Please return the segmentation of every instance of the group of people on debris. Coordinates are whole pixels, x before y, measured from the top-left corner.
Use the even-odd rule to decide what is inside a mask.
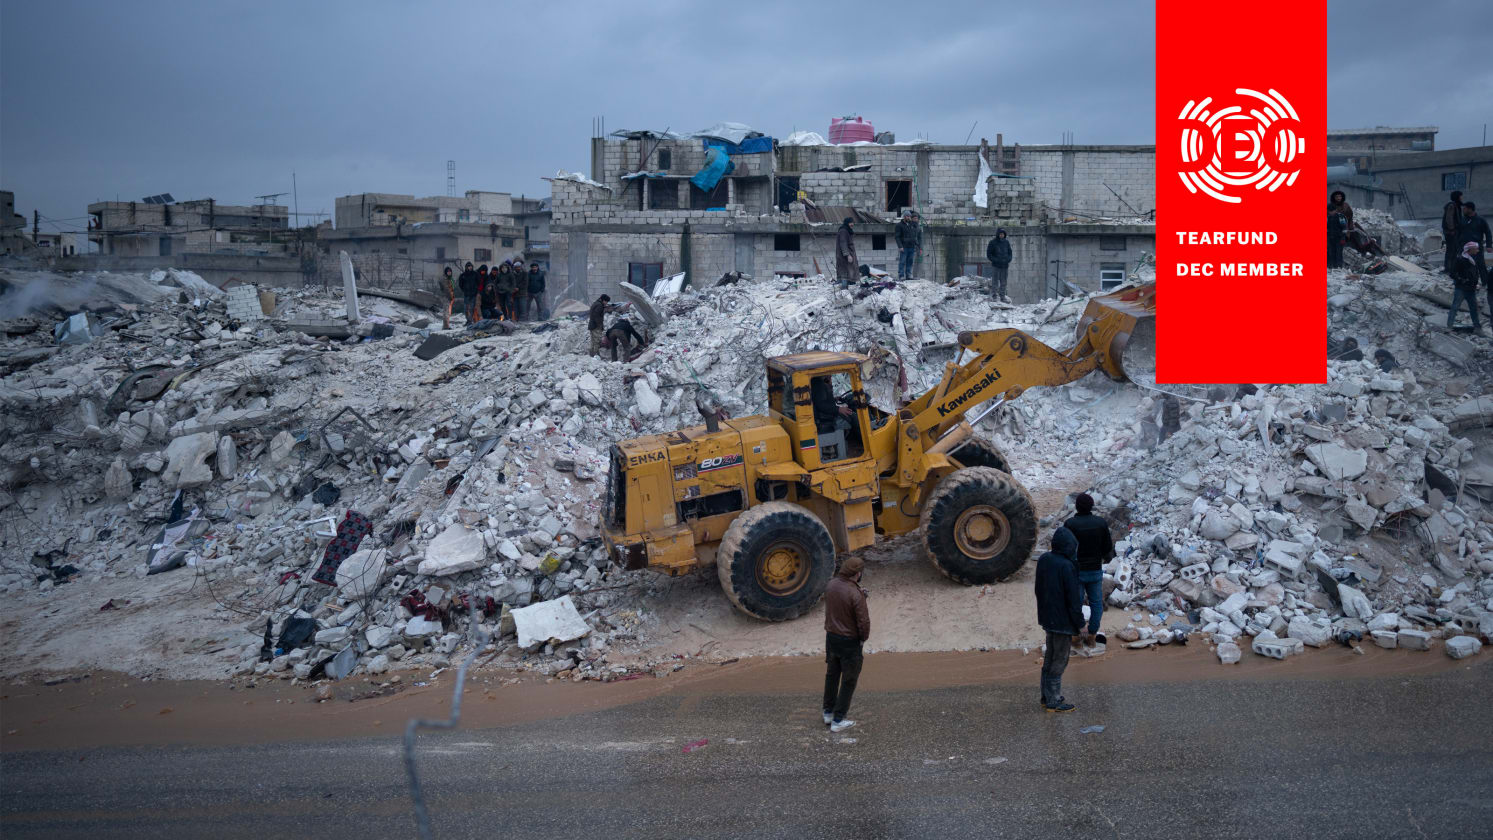
[[[913,280],[914,265],[921,251],[922,233],[919,214],[913,209],[904,209],[900,219],[894,228],[894,239],[898,253],[897,281]],[[847,288],[855,279],[857,270],[863,275],[869,274],[868,268],[859,264],[854,241],[853,217],[845,217],[837,233],[835,250],[837,283],[841,289]]]
[[[894,239],[898,252],[897,281],[913,280],[914,265],[921,253],[922,231],[919,214],[913,209],[905,209],[894,229]],[[1007,280],[1009,267],[1013,254],[1006,229],[1000,228],[987,245],[986,255],[993,268],[989,292],[993,299],[1009,303]],[[835,253],[837,282],[840,288],[845,289],[855,280],[858,268],[863,275],[867,271],[859,264],[854,241],[854,219],[846,216],[837,232]]]
[[[1445,271],[1453,281],[1453,298],[1447,321],[1448,328],[1454,327],[1457,315],[1464,302],[1471,315],[1473,332],[1481,331],[1477,294],[1479,284],[1485,286],[1490,321],[1493,321],[1493,281],[1484,257],[1489,248],[1493,248],[1493,234],[1487,221],[1477,213],[1475,202],[1462,200],[1463,194],[1459,191],[1453,191],[1444,207],[1441,225],[1445,246]]]
[[[1062,678],[1076,641],[1092,653],[1101,652],[1107,638],[1100,630],[1104,602],[1102,565],[1116,554],[1107,519],[1094,513],[1094,498],[1085,492],[1074,496],[1074,514],[1052,533],[1051,549],[1038,557],[1034,587],[1039,624],[1046,635],[1040,681],[1039,707],[1048,712],[1061,713],[1076,710],[1062,693]],[[871,631],[868,593],[861,585],[864,580],[864,561],[856,554],[843,559],[825,594],[826,676],[822,705],[823,721],[835,733],[857,725],[847,714],[864,663],[863,647]],[[1082,611],[1086,603],[1090,611],[1086,619]]]
[[[522,260],[516,259],[502,262],[490,271],[485,263],[474,270],[472,262],[467,262],[461,274],[454,277],[451,266],[444,267],[440,285],[446,299],[442,328],[449,329],[451,312],[459,292],[463,306],[462,312],[469,325],[484,320],[531,320],[537,315],[539,319],[546,319],[545,290],[546,274],[537,262],[530,262],[526,272]]]

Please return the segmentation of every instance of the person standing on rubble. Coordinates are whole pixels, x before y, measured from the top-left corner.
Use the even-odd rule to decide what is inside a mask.
[[[1480,319],[1476,299],[1476,291],[1483,274],[1478,262],[1481,250],[1478,243],[1469,241],[1463,245],[1461,255],[1453,264],[1452,277],[1454,284],[1453,300],[1447,318],[1447,328],[1454,328],[1456,316],[1461,304],[1465,299],[1471,314],[1473,332],[1481,331]]]
[[[479,299],[480,285],[478,275],[471,262],[467,262],[458,280],[459,287],[463,295],[464,315],[469,325],[480,319],[476,318],[479,305]]]
[[[824,721],[836,734],[854,726],[857,722],[846,718],[863,664],[863,644],[869,638],[870,624],[866,591],[859,586],[864,571],[864,561],[859,555],[850,555],[844,559],[824,594],[827,668],[822,708]]]
[[[1116,555],[1108,523],[1104,518],[1093,513],[1094,499],[1087,493],[1079,493],[1074,500],[1076,515],[1064,522],[1063,527],[1069,530],[1077,541],[1076,563],[1078,580],[1082,587],[1084,599],[1089,605],[1090,612],[1086,632],[1100,644],[1106,643],[1105,635],[1099,632],[1104,606],[1102,565]]]
[[[450,318],[456,295],[457,287],[451,266],[445,266],[440,281],[440,289],[445,299],[445,307],[443,313],[443,329],[450,329]]]
[[[537,262],[531,262],[526,279],[528,298],[537,315],[540,320],[547,320],[549,316],[548,308],[544,299],[546,280],[545,272],[541,270]],[[530,317],[525,313],[519,313],[526,317]]]
[[[1342,256],[1347,224],[1344,214],[1335,210],[1329,205],[1327,216],[1327,268],[1342,268],[1344,264]]]
[[[512,277],[513,291],[511,295],[512,320],[523,320],[528,306],[528,285],[521,261],[515,260],[512,266]]]
[[[1452,191],[1450,195],[1450,200],[1444,205],[1441,226],[1445,249],[1444,268],[1447,274],[1451,275],[1462,246],[1461,229],[1463,216],[1461,191]]]
[[[1082,589],[1075,564],[1078,543],[1073,533],[1063,526],[1053,531],[1051,550],[1039,556],[1035,577],[1035,591],[1039,623],[1045,632],[1045,647],[1040,681],[1041,705],[1047,712],[1072,712],[1076,706],[1066,702],[1061,690],[1061,678],[1067,666],[1075,635],[1086,645],[1093,642],[1092,636],[1085,631],[1082,613]]]
[[[837,233],[836,244],[836,272],[838,285],[842,289],[846,289],[855,278],[859,263],[855,248],[853,227],[851,217],[845,217]]]
[[[508,269],[500,273],[499,290],[500,310],[507,319],[516,320],[515,305],[516,294],[522,279],[517,268],[509,263],[504,263],[503,268]]]
[[[894,236],[899,249],[898,280],[908,280],[912,279],[914,261],[921,248],[921,230],[916,211],[905,210],[902,218],[895,227]]]
[[[490,317],[486,311],[486,301],[489,295],[489,285],[492,281],[492,275],[485,263],[479,267],[477,274],[477,281],[478,297],[477,312],[479,320]]]
[[[991,297],[1000,301],[1010,303],[1007,291],[1008,269],[1013,257],[1012,249],[1008,239],[1007,231],[1003,228],[998,228],[996,235],[987,245],[987,258],[993,267],[993,275],[991,285]]]
[[[1484,218],[1478,215],[1475,202],[1468,201],[1463,203],[1462,208],[1461,240],[1463,245],[1469,242],[1475,242],[1480,246],[1476,261],[1484,277],[1488,274],[1484,256],[1489,248],[1493,248],[1493,232]]]
[[[604,335],[603,326],[605,314],[614,308],[610,305],[610,295],[603,294],[589,307],[588,329],[590,337],[590,346],[589,355],[599,357]]]
[[[1484,256],[1493,248],[1493,232],[1485,219],[1476,213],[1476,204],[1470,201],[1463,204],[1463,228],[1462,237],[1464,246],[1468,241],[1476,243],[1479,247],[1476,261],[1485,287],[1489,312],[1490,324],[1493,324],[1493,275],[1490,275]]]

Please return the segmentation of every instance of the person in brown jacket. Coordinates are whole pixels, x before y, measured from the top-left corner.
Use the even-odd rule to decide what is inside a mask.
[[[588,310],[588,328],[590,339],[590,346],[589,355],[600,357],[601,346],[604,339],[604,331],[603,327],[605,314],[615,308],[611,306],[609,295],[603,294],[596,299]]]
[[[862,645],[869,638],[870,624],[866,593],[858,584],[863,572],[864,562],[861,557],[852,555],[844,559],[837,573],[828,586],[825,597],[825,616],[827,672],[823,702],[823,719],[832,732],[840,732],[855,725],[855,721],[845,718],[863,665]]]

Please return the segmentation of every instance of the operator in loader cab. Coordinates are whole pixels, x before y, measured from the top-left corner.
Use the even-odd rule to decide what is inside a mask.
[[[819,433],[830,433],[840,429],[850,429],[853,425],[849,419],[852,412],[848,407],[841,405],[836,401],[829,376],[821,376],[811,379],[811,398],[816,428]]]

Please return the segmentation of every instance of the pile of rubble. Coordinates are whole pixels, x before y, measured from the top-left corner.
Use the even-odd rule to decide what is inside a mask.
[[[1326,385],[1246,387],[1208,399],[1179,401],[1180,427],[1170,434],[1158,416],[1168,399],[1163,395],[1146,398],[1130,438],[1114,440],[1114,469],[1094,483],[1127,536],[1107,570],[1108,602],[1133,611],[1134,622],[1118,635],[1133,648],[1168,642],[1178,633],[1197,628],[1212,636],[1224,661],[1238,661],[1237,638],[1248,635],[1256,652],[1271,656],[1335,640],[1425,648],[1432,637],[1470,637],[1446,648],[1453,656],[1474,652],[1493,631],[1493,413],[1488,342],[1461,338],[1444,331],[1443,282],[1417,275],[1350,276],[1330,273],[1331,342],[1337,349]]]
[[[79,285],[80,278],[8,273],[4,301],[25,294],[30,314],[7,321],[0,353],[0,412],[9,433],[0,451],[0,590],[18,604],[43,605],[67,580],[194,574],[238,629],[221,641],[223,674],[265,673],[304,679],[444,664],[485,641],[496,664],[577,679],[611,679],[638,664],[617,662],[619,645],[643,650],[654,626],[641,606],[656,578],[611,568],[596,533],[608,447],[618,439],[697,424],[704,392],[736,417],[764,408],[763,357],[820,348],[868,353],[871,398],[885,408],[934,384],[953,355],[958,331],[1014,325],[1057,347],[1068,344],[1085,301],[1077,297],[1017,307],[992,302],[977,277],[948,284],[875,282],[841,292],[822,278],[743,279],[654,299],[633,289],[630,318],[647,324],[653,343],[622,364],[586,356],[584,314],[503,330],[434,330],[429,312],[396,300],[362,298],[360,323],[347,324],[341,299],[320,290],[218,290],[183,271],[130,277],[131,296],[96,295],[80,314],[72,301],[47,304],[31,285]],[[1110,572],[1111,601],[1144,612],[1133,641],[1162,641],[1185,625],[1227,640],[1391,629],[1419,632],[1488,632],[1493,516],[1487,493],[1488,344],[1428,327],[1440,291],[1432,279],[1396,273],[1367,277],[1331,275],[1333,338],[1359,341],[1332,364],[1329,385],[1218,389],[1169,412],[1166,395],[1094,376],[1070,387],[1035,390],[987,417],[979,428],[1009,451],[1019,477],[1032,488],[1081,467],[1128,535]],[[345,339],[325,335],[340,318]]]

